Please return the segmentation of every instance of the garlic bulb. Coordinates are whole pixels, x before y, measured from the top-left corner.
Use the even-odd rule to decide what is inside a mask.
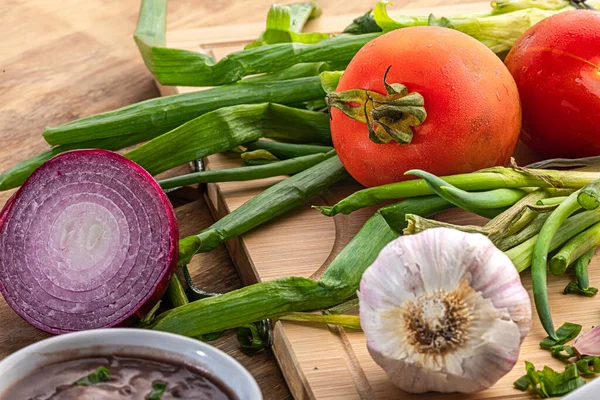
[[[388,244],[362,277],[359,294],[361,326],[366,336],[369,353],[386,372],[395,385],[408,392],[419,393],[428,391],[469,393],[486,389],[511,370],[517,360],[521,343],[529,331],[531,323],[531,305],[527,292],[522,285],[517,271],[507,256],[495,247],[489,239],[479,234],[467,233],[445,228],[435,228],[413,235],[403,236]]]

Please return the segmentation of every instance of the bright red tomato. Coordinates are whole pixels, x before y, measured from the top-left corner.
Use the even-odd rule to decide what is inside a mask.
[[[422,125],[412,126],[413,138],[407,145],[392,140],[384,145],[370,141],[367,123],[347,117],[341,110],[332,108],[331,131],[334,145],[343,164],[352,176],[365,186],[375,186],[404,180],[409,178],[403,174],[410,169],[422,169],[438,175],[466,173],[483,168],[507,163],[517,144],[521,123],[521,111],[517,88],[510,74],[499,58],[480,42],[456,30],[430,26],[405,28],[384,34],[365,45],[350,62],[339,83],[336,94],[356,88],[385,95],[384,75],[389,66],[387,82],[404,84],[409,91],[422,94],[427,115]],[[349,102],[356,112],[363,109],[357,102]]]
[[[523,107],[523,141],[536,152],[545,157],[580,157],[600,155],[600,12],[580,10],[560,13],[544,20],[530,28],[517,42],[505,60],[507,67],[514,77],[518,87]]]

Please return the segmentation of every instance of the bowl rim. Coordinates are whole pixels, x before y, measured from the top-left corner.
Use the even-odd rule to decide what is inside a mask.
[[[235,370],[244,381],[244,388],[248,393],[244,393],[249,399],[262,399],[262,393],[255,379],[241,363],[225,352],[207,343],[184,336],[168,332],[133,328],[102,328],[68,333],[50,337],[36,342],[22,348],[11,354],[0,361],[0,376],[6,368],[13,367],[19,361],[26,363],[30,362],[26,356],[33,353],[52,353],[58,350],[46,350],[50,346],[55,346],[78,339],[90,339],[89,347],[96,345],[99,337],[106,339],[123,337],[123,335],[133,335],[179,341],[188,350],[199,351],[207,353],[213,357],[221,359]],[[186,352],[175,349],[164,350],[184,357],[189,356]],[[213,375],[226,383],[224,377]],[[154,348],[150,345],[141,345],[145,347]]]

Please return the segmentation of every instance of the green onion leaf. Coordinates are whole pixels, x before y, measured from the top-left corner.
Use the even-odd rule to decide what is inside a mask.
[[[514,387],[519,390],[524,391],[528,389],[530,385],[530,381],[527,375],[521,376],[518,380],[513,383]]]
[[[279,71],[301,63],[325,62],[336,63],[348,63],[361,47],[380,34],[374,33],[359,35],[339,35],[312,44],[298,43],[278,43],[251,48],[230,54],[217,62],[209,55],[186,50],[165,48],[166,0],[143,0],[136,30],[134,37],[146,66],[161,84],[176,86],[216,86],[235,82],[249,75]]]
[[[377,24],[372,13],[372,10],[370,10],[363,15],[354,19],[352,23],[344,29],[343,33],[352,34],[360,34],[381,32],[382,30]]]
[[[554,339],[549,336],[543,339],[540,343],[540,348],[550,350],[553,346],[562,345],[568,342],[576,337],[580,332],[583,326],[567,322],[560,327],[556,331],[556,335],[557,339]]]
[[[269,346],[267,341],[266,341],[263,333],[255,323],[251,323],[237,328],[237,338],[242,348],[255,351],[263,349]]]
[[[316,43],[329,37],[328,33],[318,33],[314,32],[306,33],[301,32],[304,26],[308,20],[319,16],[321,12],[320,8],[316,2],[305,2],[301,3],[295,3],[288,6],[286,5],[273,4],[270,9],[267,15],[266,30],[262,33],[258,39],[245,47],[247,49],[271,44],[292,42],[307,43]]]
[[[280,161],[277,157],[267,150],[263,149],[258,149],[256,150],[248,151],[241,154],[241,158],[245,161],[250,160],[269,160]]]
[[[576,362],[577,369],[580,373],[584,375],[594,375],[600,373],[600,358],[595,356],[585,356]]]
[[[78,380],[73,384],[76,386],[88,386],[106,382],[110,379],[110,371],[104,367],[100,367],[94,371],[87,376]]]
[[[184,124],[177,128],[154,139],[124,155],[139,164],[152,174],[156,174],[197,159],[233,148],[242,144],[265,137],[299,143],[315,143],[331,144],[328,115],[322,113],[296,109],[272,103],[241,105],[222,108],[203,115]]]
[[[598,288],[592,287],[583,288],[576,282],[569,282],[562,292],[565,294],[576,294],[587,297],[594,297],[598,292]]]
[[[576,353],[573,347],[570,346],[556,345],[550,348],[550,349],[552,356],[556,358],[564,361],[576,356]]]
[[[536,369],[532,363],[525,361],[526,367],[526,375],[514,382],[515,388],[523,391],[530,387],[540,398],[557,397],[562,396],[573,391],[586,383],[585,379],[579,376],[579,372],[577,366],[573,363],[567,365],[562,373],[558,373],[551,368],[546,366],[541,371]]]
[[[147,395],[146,400],[161,400],[167,386],[167,383],[159,381],[156,381],[152,383],[152,390],[148,396]]]

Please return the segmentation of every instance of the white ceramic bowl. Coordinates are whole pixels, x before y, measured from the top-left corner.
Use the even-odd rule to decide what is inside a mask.
[[[261,400],[262,396],[259,387],[251,374],[229,355],[205,343],[178,335],[163,332],[139,329],[114,328],[77,332],[53,337],[28,346],[14,353],[0,362],[0,395],[16,382],[43,366],[77,358],[115,354],[134,357],[150,357],[178,363],[187,363],[217,378],[233,391],[240,400]]]

